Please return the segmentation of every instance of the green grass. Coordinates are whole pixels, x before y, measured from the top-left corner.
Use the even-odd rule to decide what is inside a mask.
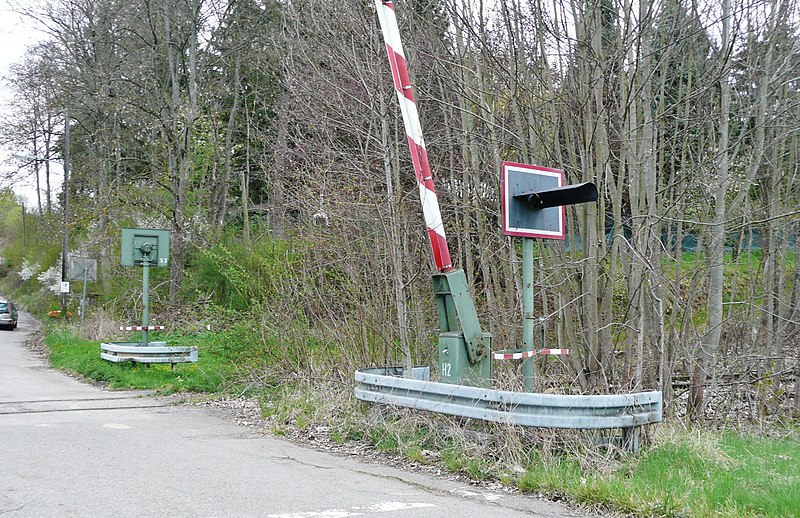
[[[111,388],[121,389],[125,388],[157,390],[166,393],[187,391],[192,392],[214,392],[221,389],[226,368],[219,353],[210,347],[204,348],[197,364],[177,364],[174,371],[167,365],[151,365],[124,363],[111,363],[101,359],[99,342],[83,340],[64,332],[53,332],[46,337],[45,342],[50,352],[49,357],[53,367],[73,371],[92,381],[105,383]],[[176,345],[195,345],[181,343]]]
[[[710,516],[754,516],[785,517],[800,516],[800,443],[794,440],[745,437],[732,433],[688,433],[675,440],[670,440],[620,464],[610,473],[603,470],[583,468],[578,455],[564,455],[544,463],[534,455],[526,472],[518,481],[519,488],[526,491],[564,492],[579,502],[604,505],[612,509],[637,515],[701,517]]]

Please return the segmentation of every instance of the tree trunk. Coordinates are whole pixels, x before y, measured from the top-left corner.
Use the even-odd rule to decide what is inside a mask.
[[[723,262],[726,212],[729,177],[729,124],[731,100],[731,87],[728,75],[730,64],[730,0],[723,0],[722,33],[721,55],[725,56],[720,69],[720,114],[718,136],[716,148],[717,176],[714,186],[713,216],[709,228],[709,238],[707,260],[709,275],[709,288],[707,306],[708,319],[706,332],[700,344],[694,367],[688,411],[689,416],[694,419],[701,417],[705,411],[705,390],[720,342],[723,319]]]

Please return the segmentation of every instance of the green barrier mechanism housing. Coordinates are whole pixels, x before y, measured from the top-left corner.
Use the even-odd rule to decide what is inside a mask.
[[[123,228],[121,232],[121,266],[128,266],[169,267],[169,248],[170,238],[168,230]]]
[[[490,387],[492,380],[492,362],[491,357],[492,335],[482,330],[465,275],[462,269],[455,269],[433,275],[433,284],[439,320],[439,359],[440,381],[446,383]]]
[[[137,266],[142,268],[143,274],[142,301],[143,305],[142,326],[122,326],[120,330],[140,330],[142,334],[142,342],[104,342],[100,344],[101,358],[111,362],[132,362],[150,364],[170,364],[173,369],[177,363],[198,362],[198,348],[194,346],[167,346],[166,342],[149,342],[149,330],[163,329],[163,326],[149,326],[149,272],[151,267],[160,267],[165,268],[169,266],[169,231],[158,229],[143,229],[123,228],[121,234],[121,265],[126,266]]]
[[[142,345],[147,347],[149,339],[148,329],[149,325],[149,267],[169,267],[169,231],[157,229],[141,229],[123,228],[121,234],[121,265],[126,266],[140,266],[143,270],[143,284]]]

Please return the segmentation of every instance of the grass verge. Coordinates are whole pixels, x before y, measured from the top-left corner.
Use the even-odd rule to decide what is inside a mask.
[[[737,516],[800,517],[800,446],[796,427],[789,430],[789,438],[779,439],[747,436],[731,432],[687,430],[666,423],[658,427],[652,444],[634,457],[614,448],[595,447],[591,434],[570,432],[553,434],[403,410],[372,406],[354,400],[350,384],[318,379],[314,382],[295,377],[279,382],[264,376],[253,376],[265,351],[240,346],[245,328],[222,333],[204,333],[188,336],[162,336],[152,338],[201,347],[198,364],[181,364],[173,372],[169,366],[151,366],[107,363],[99,358],[99,344],[61,331],[50,332],[46,340],[53,366],[75,372],[115,388],[152,389],[167,393],[189,391],[194,392],[247,394],[257,397],[274,434],[310,435],[316,443],[322,434],[334,445],[370,444],[374,450],[419,465],[432,465],[477,481],[498,480],[524,491],[565,496],[578,504],[641,516],[688,517]]]
[[[717,516],[759,516],[782,517],[798,516],[800,512],[800,474],[797,469],[800,458],[800,443],[794,440],[747,437],[731,432],[708,432],[690,431],[666,434],[662,431],[654,445],[637,457],[626,457],[614,467],[614,462],[603,463],[606,468],[587,467],[580,462],[587,452],[566,454],[547,462],[533,462],[518,481],[519,487],[526,491],[563,492],[579,502],[598,505],[639,516],[679,516],[694,517]]]
[[[120,389],[124,388],[157,390],[164,393],[187,392],[217,392],[222,390],[225,374],[231,370],[220,354],[211,347],[205,347],[203,361],[196,364],[177,364],[174,371],[169,365],[152,365],[129,363],[114,364],[101,359],[99,342],[84,340],[64,331],[55,331],[46,336],[45,343],[49,351],[49,358],[53,367],[74,372],[89,380],[106,384],[109,388]]]

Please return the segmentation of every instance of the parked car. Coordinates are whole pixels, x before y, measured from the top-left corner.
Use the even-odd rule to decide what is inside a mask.
[[[4,327],[9,330],[12,330],[16,328],[18,324],[18,312],[16,307],[13,302],[5,300],[0,300],[0,327]]]

